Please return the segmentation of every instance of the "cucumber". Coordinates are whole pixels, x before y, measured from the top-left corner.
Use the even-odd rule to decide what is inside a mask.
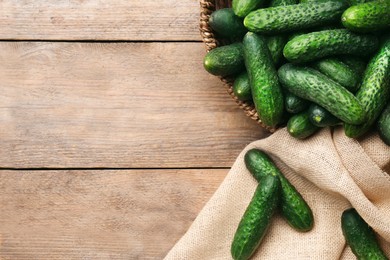
[[[252,97],[255,107],[260,119],[265,125],[273,127],[277,125],[281,121],[284,111],[284,103],[282,91],[278,79],[276,70],[274,65],[264,36],[259,35],[249,32],[243,37],[244,56],[245,64],[248,74],[251,86]]]
[[[348,29],[352,31],[359,32],[363,33],[376,31],[385,30],[390,27],[390,1],[385,0],[383,1],[376,1],[364,3],[349,7],[342,15],[341,21],[344,26]]]
[[[280,64],[284,57],[283,56],[283,49],[285,45],[287,42],[287,37],[284,35],[279,35],[277,36],[271,36],[267,38],[266,39],[268,48],[270,52],[272,59],[273,63],[276,65]]]
[[[315,125],[310,121],[309,116],[309,111],[305,110],[307,111],[304,111],[294,115],[288,120],[287,125],[287,130],[289,134],[295,138],[301,139],[305,139],[314,134],[318,129],[319,131],[319,127]]]
[[[390,146],[390,103],[389,103],[380,116],[378,122],[378,130],[380,137],[383,141],[385,143]]]
[[[362,84],[359,90],[356,94],[356,97],[362,105],[365,110],[367,115],[367,120],[362,124],[353,126],[355,125],[346,124],[344,127],[345,134],[349,137],[356,138],[361,136],[369,130],[375,122],[386,105],[390,97],[390,36],[388,36],[380,49],[374,57],[370,60],[364,75],[363,78]]]
[[[245,66],[243,52],[242,43],[235,43],[233,44],[227,45],[215,48],[210,51],[205,55],[204,62],[204,67],[206,71],[214,75],[221,76],[225,76],[239,73],[245,70]]]
[[[250,12],[259,8],[264,5],[266,1],[264,0],[232,0],[232,7],[235,14],[239,17],[243,18],[249,14]]]
[[[366,119],[366,113],[357,98],[350,92],[340,85],[316,70],[311,68],[292,64],[285,64],[279,68],[278,73],[280,81],[287,90],[300,97],[316,103],[344,122],[347,122],[351,124],[362,124]]]
[[[283,32],[288,32],[300,30],[307,28],[312,28],[321,25],[325,25],[333,23],[339,20],[344,10],[348,8],[347,1],[341,0],[328,0],[326,1],[314,2],[291,5],[283,6],[271,7],[257,10],[250,13],[245,17],[244,22],[245,27],[247,27],[249,31],[265,34],[275,34]]]
[[[350,5],[356,5],[368,2],[377,1],[375,0],[349,0]]]
[[[252,99],[251,90],[248,74],[246,72],[242,72],[244,73],[239,74],[234,81],[233,88],[233,92],[234,94],[239,100],[244,101],[249,101]]]
[[[313,104],[309,107],[308,111],[309,115],[309,119],[312,124],[316,126],[321,127],[333,126],[341,123],[340,119],[334,116],[329,112],[327,110],[316,104]]]
[[[250,257],[255,251],[260,244],[266,233],[270,225],[272,217],[276,211],[278,204],[280,192],[280,182],[278,177],[274,176],[265,176],[260,182],[239,224],[235,233],[231,247],[231,254],[234,260],[242,260],[249,259]]]
[[[271,53],[271,55],[275,65],[276,65],[280,64],[283,58],[283,50],[284,46],[287,42],[288,37],[289,36],[281,34],[283,35],[279,35],[269,36],[267,39],[267,45]],[[271,0],[269,7],[283,6],[296,4],[299,2],[296,0]]]
[[[295,37],[288,42],[284,48],[283,53],[286,59],[292,62],[307,62],[317,60],[328,56],[345,54],[362,55],[362,56],[371,54],[378,49],[378,38],[373,35],[364,35],[353,33],[346,29],[335,29],[333,30],[327,30],[309,33]]]
[[[358,213],[355,208],[351,208],[346,210],[342,213],[341,219],[341,223],[342,231],[347,243],[350,247],[352,251],[358,259],[365,260],[373,259],[378,260],[386,260],[388,259],[385,254],[382,250],[377,240],[376,235],[374,231],[365,221]]]
[[[260,182],[267,176],[275,176],[279,177],[281,186],[281,194],[280,203],[281,213],[291,227],[301,232],[306,232],[312,229],[314,224],[314,218],[311,209],[301,195],[276,166],[270,157],[264,152],[258,149],[252,149],[247,151],[244,157],[245,165],[254,178]]]
[[[209,20],[209,24],[211,27],[220,37],[234,39],[243,37],[247,31],[247,30],[243,24],[243,19],[236,16],[232,9],[233,8],[223,8],[215,11],[211,14]]]
[[[366,68],[367,64],[367,62],[360,58],[355,56],[347,55],[342,55],[341,57],[340,55],[340,60],[347,65],[353,70],[354,70],[357,75],[359,75],[359,80],[361,80],[363,74]]]
[[[287,112],[294,114],[298,113],[308,108],[310,104],[310,102],[295,95],[287,91],[285,91],[285,107]]]
[[[333,58],[325,58],[314,62],[312,66],[347,89],[352,92],[355,93],[358,89],[361,77],[352,69],[347,65],[340,60],[336,58],[332,57]]]

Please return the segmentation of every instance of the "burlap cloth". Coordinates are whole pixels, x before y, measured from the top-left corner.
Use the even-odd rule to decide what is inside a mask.
[[[356,259],[345,242],[341,229],[340,219],[342,211],[352,206],[356,208],[359,213],[378,233],[379,241],[386,254],[390,257],[390,147],[385,145],[374,132],[359,142],[345,136],[342,127],[333,131],[328,128],[322,130],[310,138],[303,141],[291,138],[284,127],[267,138],[249,144],[239,155],[225,179],[212,197],[203,208],[189,229],[165,257],[166,260],[177,259],[183,260],[188,259],[200,260],[207,259],[231,259],[230,246],[237,226],[258,184],[246,168],[243,159],[245,152],[252,148],[258,148],[267,152],[289,180],[303,196],[313,210],[315,225],[310,232],[300,233],[292,229],[279,214],[275,216],[265,238],[252,259]]]

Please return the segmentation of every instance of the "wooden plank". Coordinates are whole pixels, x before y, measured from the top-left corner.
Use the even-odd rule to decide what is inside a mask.
[[[43,0],[25,1],[3,0],[0,3],[0,39],[37,40],[139,40],[201,40],[198,27],[200,5],[198,0],[185,0],[181,1],[167,0],[156,1],[152,0],[113,0],[109,1],[91,0],[51,1]]]
[[[219,79],[204,71],[202,61],[205,51],[202,43],[56,43],[34,42],[1,42],[0,47],[0,98],[1,102],[0,111],[0,137],[2,141],[0,148],[0,167],[32,168],[39,167],[94,167],[137,168],[230,167],[238,154],[247,144],[266,135],[264,131],[240,109],[226,92],[226,88]]]
[[[179,238],[184,234],[198,213],[220,184],[228,170],[166,170],[74,171],[0,171],[0,259],[6,260],[11,259],[27,260],[41,259],[162,259]]]

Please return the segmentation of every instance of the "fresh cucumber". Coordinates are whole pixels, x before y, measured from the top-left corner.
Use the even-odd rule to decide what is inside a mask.
[[[252,97],[255,107],[260,119],[265,125],[273,127],[280,123],[282,117],[284,112],[284,104],[282,91],[279,82],[276,70],[266,43],[265,37],[251,32],[249,32],[243,37],[244,56],[245,64],[248,74],[251,86]]]
[[[368,63],[359,57],[350,55],[343,55],[339,57],[341,61],[347,65],[353,70],[354,70],[357,75],[359,75],[359,80],[361,80],[363,74],[366,68],[367,64]]]
[[[264,152],[258,149],[252,149],[247,151],[244,157],[245,164],[250,173],[261,183],[262,179],[268,176],[275,176],[279,177],[281,185],[281,199],[280,203],[282,215],[291,226],[297,230],[303,232],[311,230],[314,224],[314,218],[311,209],[301,195],[292,184],[288,181],[269,156]]]
[[[211,27],[220,37],[234,39],[243,37],[247,31],[247,30],[243,24],[243,19],[236,16],[232,8],[223,8],[215,11],[211,13],[209,20],[209,24]]]
[[[287,91],[285,91],[285,108],[287,112],[294,114],[298,113],[308,108],[310,104],[310,102],[295,95]]]
[[[342,231],[347,243],[350,247],[352,251],[359,260],[369,260],[373,259],[378,260],[388,260],[388,259],[378,243],[376,235],[374,231],[365,221],[358,213],[355,208],[351,208],[346,210],[342,213],[341,219],[341,223]]]
[[[264,0],[232,0],[232,7],[235,14],[239,17],[243,18],[249,14],[250,12],[259,8],[264,5],[266,1]]]
[[[332,57],[330,58],[324,58],[314,62],[312,66],[324,74],[344,87],[353,93],[355,93],[358,89],[361,77],[352,69],[347,65],[337,58]]]
[[[315,125],[310,121],[309,116],[309,112],[307,111],[303,111],[290,117],[290,118],[287,123],[287,130],[289,134],[295,138],[301,139],[305,139],[312,135],[318,130],[319,130],[319,127]]]
[[[245,70],[245,66],[243,52],[242,43],[234,43],[232,44],[223,46],[215,48],[208,52],[205,56],[203,64],[206,71],[214,75],[221,76],[225,76],[239,73]]]
[[[272,7],[259,9],[250,13],[245,17],[244,22],[245,27],[247,27],[249,31],[266,34],[275,34],[283,32],[288,32],[316,27],[316,26],[330,24],[339,20],[342,13],[348,6],[347,1],[341,0],[328,0],[326,1],[314,2],[291,5]]]
[[[340,119],[334,116],[329,112],[327,110],[316,104],[313,104],[309,107],[308,111],[309,115],[309,119],[312,124],[316,126],[321,127],[333,126],[341,123]]]
[[[385,143],[390,146],[390,103],[389,103],[380,116],[378,122],[378,130],[380,137],[383,141]]]
[[[283,49],[285,45],[287,42],[288,36],[283,34],[279,35],[268,36],[267,40],[267,45],[271,53],[271,55],[275,65],[276,65],[280,64],[283,58]],[[296,4],[299,2],[296,0],[271,0],[269,7],[283,6]]]
[[[274,176],[265,176],[260,182],[239,224],[235,233],[231,247],[231,254],[234,260],[245,260],[250,258],[260,244],[266,233],[270,225],[272,216],[273,216],[277,208],[280,194],[280,182],[278,177]]]
[[[360,124],[366,121],[366,113],[357,98],[353,94],[337,83],[327,77],[323,74],[311,68],[292,64],[285,64],[279,68],[278,73],[280,81],[287,90],[300,97],[311,101],[323,107],[335,116],[344,122],[347,122],[351,124]]]
[[[235,78],[233,86],[233,92],[234,94],[239,100],[244,101],[248,101],[252,99],[251,90],[248,74],[245,72],[244,72],[240,74]]]
[[[367,132],[372,126],[386,105],[390,97],[390,36],[388,36],[380,49],[374,57],[370,60],[364,75],[363,78],[362,84],[359,90],[356,94],[356,97],[362,105],[366,112],[367,116],[366,120],[363,124],[357,125],[352,125],[347,123],[344,127],[345,134],[349,137],[357,138]]]
[[[353,6],[351,5],[356,5],[368,2],[377,1],[375,0],[349,0],[350,5]]]
[[[334,55],[348,54],[359,55],[369,55],[378,49],[378,38],[373,35],[365,35],[353,33],[346,29],[335,29],[333,30],[327,30],[309,33],[295,37],[288,42],[284,48],[283,53],[287,60],[291,62],[307,62]]]
[[[390,1],[386,0],[381,1],[377,1],[369,2],[352,6],[347,9],[342,15],[341,19],[344,26],[348,29],[352,31],[359,32],[363,33],[383,30],[390,29]]]

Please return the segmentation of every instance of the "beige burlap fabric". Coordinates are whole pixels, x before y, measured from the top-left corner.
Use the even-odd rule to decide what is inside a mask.
[[[206,259],[231,259],[230,246],[237,226],[258,184],[247,170],[243,161],[244,154],[248,149],[257,148],[264,150],[273,158],[276,164],[301,193],[313,210],[315,221],[314,227],[310,232],[300,233],[294,230],[278,215],[273,220],[267,235],[253,257],[253,259],[322,259],[356,259],[345,242],[341,229],[340,219],[342,211],[352,206],[356,208],[362,217],[378,232],[381,246],[390,257],[390,148],[382,143],[377,135],[373,134],[359,142],[346,137],[341,128],[334,131],[325,128],[309,139],[302,141],[290,137],[285,129],[281,129],[267,138],[251,143],[239,155],[224,181],[197,217],[187,232],[168,253],[166,260],[181,259],[201,260]]]

